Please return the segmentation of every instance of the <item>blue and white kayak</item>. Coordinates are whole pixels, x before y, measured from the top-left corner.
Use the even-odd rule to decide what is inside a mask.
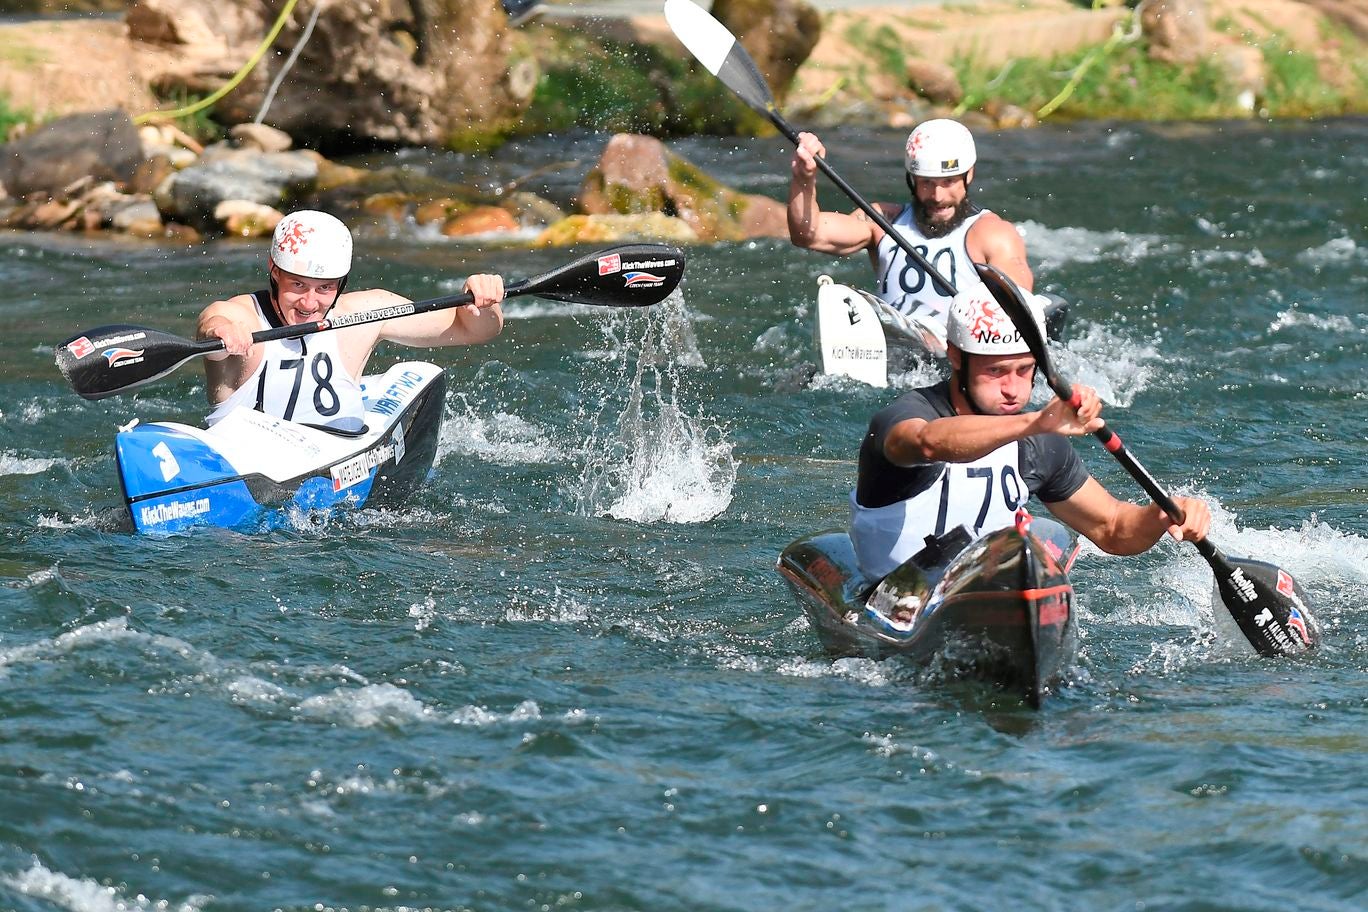
[[[444,410],[445,376],[441,368],[426,362],[404,362],[362,380],[365,427],[356,435],[282,420],[250,409],[235,409],[209,429],[170,422],[134,423],[121,429],[115,439],[116,459],[123,495],[137,532],[172,533],[202,525],[258,530],[285,521],[293,513],[398,503],[412,494],[425,480],[434,462]]]

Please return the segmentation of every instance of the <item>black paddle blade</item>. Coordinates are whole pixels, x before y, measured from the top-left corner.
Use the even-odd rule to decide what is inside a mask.
[[[57,348],[55,357],[56,365],[78,394],[87,400],[96,400],[139,387],[163,377],[191,358],[221,349],[223,344],[217,339],[198,343],[150,328],[135,325],[115,324],[90,329],[61,343]]]
[[[1303,589],[1290,574],[1275,565],[1257,560],[1228,557],[1215,550],[1215,560],[1204,552],[1215,573],[1217,593],[1245,637],[1258,653],[1265,656],[1288,656],[1301,654],[1315,647],[1320,641],[1320,627],[1311,612]]]
[[[667,298],[681,282],[685,266],[684,253],[680,248],[657,244],[633,244],[618,246],[590,254],[550,272],[510,286],[506,295],[527,294],[567,302],[603,306],[632,307],[653,305]]]
[[[975,269],[993,297],[1019,331],[1035,359],[1038,367],[1053,390],[1067,401],[1072,394],[1072,390],[1055,372],[1051,363],[1044,329],[1033,316],[1023,294],[1015,282],[995,267],[975,262]],[[1059,392],[1062,384],[1065,391]]]

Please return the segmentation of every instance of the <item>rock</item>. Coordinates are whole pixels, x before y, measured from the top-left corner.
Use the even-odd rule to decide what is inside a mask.
[[[208,231],[217,226],[214,212],[218,204],[226,200],[245,200],[272,207],[281,205],[286,198],[311,190],[318,173],[318,164],[314,157],[296,152],[264,153],[216,147],[206,152],[195,165],[173,174],[157,189],[158,205],[168,218]]]
[[[264,121],[291,134],[327,138],[356,138],[404,144],[474,146],[500,137],[526,105],[535,86],[536,60],[510,70],[512,42],[503,11],[490,0],[384,0],[322,4],[311,34],[304,41],[304,28],[315,10],[303,3],[293,11],[265,60],[214,108],[219,122],[244,123],[255,119],[274,77],[293,50],[300,53],[267,107]],[[163,73],[155,82],[164,91],[200,94],[218,89],[250,57],[281,5],[250,0],[159,0],[155,4],[204,19],[221,38],[186,49],[186,57],[206,61],[216,50],[223,62],[213,69],[204,65]]]
[[[228,137],[235,147],[245,149],[266,152],[282,152],[289,149],[294,142],[288,133],[264,124],[244,123],[235,125],[228,130]]]
[[[109,215],[109,224],[113,229],[126,233],[141,236],[154,236],[162,231],[163,222],[160,213],[150,196],[143,194],[128,197],[126,202],[112,209]]]
[[[957,105],[963,98],[964,93],[956,72],[946,64],[919,58],[910,58],[907,63],[906,76],[909,87],[920,96],[936,104],[951,106]]]
[[[711,14],[729,29],[753,59],[777,98],[782,100],[797,70],[807,59],[821,37],[822,19],[816,9],[801,0],[712,0]]]
[[[454,237],[514,232],[520,227],[514,217],[505,209],[494,206],[478,206],[468,211],[454,216],[445,222],[441,231],[444,236]]]
[[[579,208],[587,214],[619,214],[628,215],[657,212],[684,220],[701,241],[738,240],[750,236],[738,215],[748,207],[765,205],[723,185],[687,161],[671,153],[656,138],[631,134],[619,134],[611,138],[599,163],[586,177],[581,189]]]
[[[125,25],[132,40],[163,44],[205,44],[216,41],[213,31],[197,10],[188,8],[177,0],[134,0],[125,15]]]
[[[1147,0],[1139,9],[1141,27],[1149,45],[1149,55],[1153,60],[1187,66],[1195,63],[1205,55],[1208,33],[1206,0]]]
[[[113,110],[89,114],[75,114],[59,118],[31,131],[24,137],[0,148],[0,181],[12,196],[21,197],[34,193],[53,195],[86,176],[99,180],[128,181],[144,158],[141,142],[129,116],[123,111]]]
[[[281,211],[273,207],[246,200],[235,199],[222,201],[215,208],[213,215],[226,235],[250,238],[270,236],[284,215]]]
[[[536,246],[561,246],[585,243],[616,243],[634,241],[692,243],[699,241],[697,233],[683,220],[656,212],[636,215],[572,215],[550,226],[540,234],[535,242]]]

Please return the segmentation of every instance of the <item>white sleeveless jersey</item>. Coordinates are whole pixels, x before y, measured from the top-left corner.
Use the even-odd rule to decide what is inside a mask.
[[[231,396],[216,406],[207,417],[206,422],[210,427],[235,408],[245,407],[291,421],[354,432],[364,427],[364,409],[359,382],[348,374],[339,351],[337,331],[328,331],[296,339],[275,340],[261,344],[264,349],[256,370]],[[270,328],[259,292],[253,296],[260,329]]]
[[[877,245],[877,295],[900,312],[926,320],[933,320],[944,327],[952,296],[942,293],[932,278],[889,236],[885,235]],[[893,227],[955,288],[967,288],[979,281],[967,248],[967,232],[988,210],[982,210],[969,217],[947,236],[932,239],[924,236],[916,224],[912,204],[907,204],[893,222]]]
[[[911,498],[875,508],[860,506],[853,490],[850,496],[851,510],[850,534],[861,570],[870,578],[882,578],[924,547],[928,536],[941,534],[962,524],[974,538],[1010,525],[1014,522],[1016,510],[1027,502],[1031,494],[1019,474],[1019,442],[1013,441],[977,460],[966,463],[945,463],[940,477],[925,490]]]

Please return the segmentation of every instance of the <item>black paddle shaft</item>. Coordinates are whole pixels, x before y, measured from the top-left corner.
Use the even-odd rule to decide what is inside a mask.
[[[80,396],[92,401],[129,391],[162,378],[193,358],[224,350],[221,339],[194,341],[147,327],[116,323],[87,330],[62,342],[55,351],[56,365]],[[681,248],[657,244],[626,244],[589,254],[542,275],[512,283],[505,290],[505,298],[532,295],[572,303],[617,307],[642,307],[658,303],[671,295],[682,279],[686,260]],[[299,337],[345,327],[415,315],[472,303],[473,295],[465,292],[368,311],[333,316],[327,319],[258,331],[251,336],[254,343]]]
[[[1191,542],[1214,572],[1219,596],[1239,628],[1256,651],[1267,656],[1295,655],[1313,648],[1319,640],[1320,629],[1308,607],[1305,592],[1290,574],[1275,565],[1260,561],[1228,557],[1208,538]],[[1082,403],[1070,384],[1053,366],[1042,327],[1036,322],[1019,288],[1001,271],[984,264],[976,264],[977,272],[997,302],[1017,327],[1055,395],[1076,408]],[[1105,426],[1092,433],[1172,520],[1181,525],[1186,516],[1165,489],[1126,448],[1120,438]]]

